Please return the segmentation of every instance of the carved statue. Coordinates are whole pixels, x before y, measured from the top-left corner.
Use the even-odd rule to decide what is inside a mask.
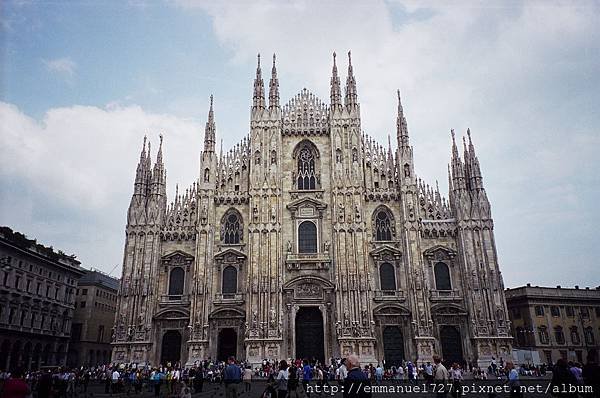
[[[344,220],[344,218],[345,208],[343,203],[339,203],[338,206],[338,217],[340,222],[343,222]]]
[[[329,253],[330,246],[330,242],[329,241],[325,241],[324,246],[324,251],[327,253]]]
[[[286,251],[289,253],[293,252],[292,251],[292,244],[290,240],[288,240],[286,244]]]

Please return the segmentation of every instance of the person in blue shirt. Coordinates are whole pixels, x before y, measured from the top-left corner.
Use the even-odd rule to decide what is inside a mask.
[[[228,360],[228,364],[223,373],[223,381],[225,384],[226,398],[237,398],[238,393],[237,388],[238,384],[240,383],[242,378],[241,371],[240,367],[235,364],[235,359],[232,355]]]
[[[306,358],[303,362],[302,377],[302,383],[305,393],[309,398],[310,394],[307,389],[307,388],[310,383],[312,379],[312,369],[307,359],[306,361]]]

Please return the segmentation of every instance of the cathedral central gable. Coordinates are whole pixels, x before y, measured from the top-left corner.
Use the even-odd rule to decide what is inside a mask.
[[[329,107],[308,90],[305,87],[282,108],[283,135],[329,135]]]

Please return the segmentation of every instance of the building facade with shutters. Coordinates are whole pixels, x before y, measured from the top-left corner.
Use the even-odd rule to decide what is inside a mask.
[[[119,280],[97,270],[86,270],[85,274],[79,281],[75,296],[75,309],[71,329],[71,342],[68,354],[67,364],[72,367],[87,366],[96,366],[110,363],[112,349],[111,344],[111,336],[114,324],[117,302],[117,296],[119,284]]]
[[[505,293],[514,337],[514,348],[522,350],[537,351],[541,362],[548,364],[554,364],[559,358],[585,364],[588,351],[592,349],[600,350],[600,287],[581,289],[577,287],[573,288],[532,286],[530,284],[522,287],[507,289]]]
[[[159,364],[169,362],[191,363],[204,358],[223,359],[232,354],[256,363],[263,359],[343,357],[356,352],[365,363],[397,364],[402,360],[430,361],[436,353],[451,361],[478,361],[487,365],[492,357],[509,357],[512,339],[497,256],[490,207],[470,132],[461,157],[452,132],[448,198],[416,177],[405,114],[398,95],[396,144],[381,145],[363,132],[355,78],[349,54],[344,96],[334,54],[329,105],[304,89],[282,106],[274,57],[267,96],[259,59],[253,91],[249,135],[227,152],[216,153],[216,125],[212,97],[200,160],[199,179],[167,204],[161,140],[153,166],[146,138],[137,167],[133,194],[127,216],[123,269],[113,341],[113,361]]]
[[[42,245],[20,233],[5,227],[0,228],[0,370],[30,369],[36,370],[43,366],[64,366],[69,348],[71,327],[77,283],[84,272],[75,256],[71,256]]]

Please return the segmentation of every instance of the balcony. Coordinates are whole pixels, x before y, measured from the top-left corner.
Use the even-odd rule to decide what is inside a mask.
[[[291,271],[296,270],[329,270],[331,262],[331,258],[329,252],[319,253],[292,253],[288,253],[285,261],[287,270]]]
[[[216,293],[214,297],[213,303],[217,305],[242,305],[245,301],[245,293]]]
[[[401,290],[374,290],[374,302],[401,302],[406,300],[406,293]]]
[[[190,300],[188,295],[184,294],[185,295],[161,295],[159,304],[162,306],[172,306],[170,305],[177,306],[188,305],[190,304]]]
[[[462,300],[462,296],[460,290],[454,289],[456,290],[430,290],[430,298],[431,302],[454,302]]]

